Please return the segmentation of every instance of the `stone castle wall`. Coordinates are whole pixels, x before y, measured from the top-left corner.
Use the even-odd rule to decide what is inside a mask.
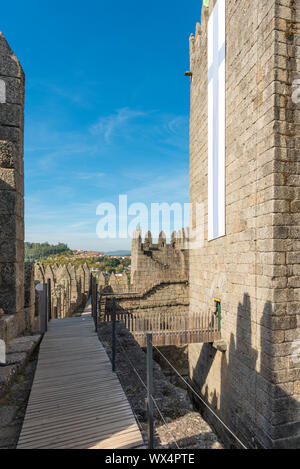
[[[131,269],[131,283],[128,284],[127,275],[123,274],[121,284],[118,283],[114,274],[110,278],[108,287],[105,287],[105,282],[103,276],[100,282],[102,294],[118,294],[117,301],[119,310],[124,310],[137,315],[153,315],[166,312],[177,314],[186,313],[189,307],[188,288],[188,254],[182,234],[173,234],[171,244],[167,243],[164,233],[160,234],[157,244],[153,243],[152,236],[148,231],[143,244],[141,234],[137,232],[133,237],[132,246]],[[111,311],[112,303],[108,298],[103,309],[107,312]]]
[[[292,81],[300,77],[300,0],[226,1],[226,236],[208,243],[206,229],[204,247],[190,252],[190,312],[215,310],[214,298],[221,299],[222,315],[222,335],[229,345],[227,353],[216,352],[210,344],[189,346],[190,374],[202,394],[227,424],[248,446],[281,447],[300,447],[300,363],[293,359],[295,340],[300,338],[300,256],[299,231],[300,221],[299,130],[300,118],[299,107],[292,102]],[[191,181],[190,188],[191,202],[204,202],[206,228],[208,222],[207,215],[208,119],[207,106],[207,22],[216,1],[211,1],[209,9],[203,7],[201,22],[190,39],[191,79],[190,163]]]
[[[183,233],[173,233],[170,245],[167,243],[165,234],[161,231],[157,244],[153,243],[151,232],[147,232],[144,243],[142,243],[141,232],[136,232],[133,237],[132,247],[131,283],[133,290],[140,292],[145,291],[161,283],[183,282],[188,282],[188,251],[185,245],[185,239]]]
[[[157,314],[172,313],[174,316],[183,314],[187,312],[189,307],[188,292],[188,286],[186,282],[181,282],[168,284],[162,283],[152,288],[144,293],[125,295],[117,298],[117,312],[125,311],[134,316],[143,317],[141,316],[149,317]],[[102,313],[112,313],[112,296],[106,299],[105,306],[102,306]]]
[[[71,264],[65,265],[59,265],[49,266],[45,269],[42,264],[36,263],[33,268],[34,271],[30,287],[29,287],[32,292],[32,280],[35,284],[40,283],[47,284],[50,280],[51,292],[51,317],[54,319],[66,318],[71,316],[86,304],[90,293],[90,282],[91,272],[87,265],[76,267]],[[36,294],[32,293],[35,299],[30,301],[30,313],[27,315],[31,318],[37,315],[38,308],[37,303],[38,299]]]
[[[17,58],[12,51],[2,33],[0,33],[0,82],[1,86],[0,105],[0,338],[9,340],[24,332],[25,328],[24,301],[24,179],[23,156],[24,114],[24,95],[25,77],[21,66]]]

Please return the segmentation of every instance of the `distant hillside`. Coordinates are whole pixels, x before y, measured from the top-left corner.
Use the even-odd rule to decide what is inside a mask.
[[[25,262],[34,262],[58,254],[69,253],[70,251],[69,247],[66,244],[60,243],[56,245],[51,245],[48,243],[33,243],[25,242]]]
[[[131,252],[129,251],[121,251],[123,250],[119,251],[107,252],[104,254],[111,256],[131,256]]]

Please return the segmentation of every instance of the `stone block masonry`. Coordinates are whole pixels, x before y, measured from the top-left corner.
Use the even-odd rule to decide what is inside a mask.
[[[0,33],[0,78],[1,88],[0,111],[0,308],[5,313],[0,320],[0,337],[9,340],[24,332],[25,327],[24,304],[24,180],[23,157],[24,111],[24,90],[25,80],[22,68],[17,58],[12,51],[2,33]]]
[[[133,290],[140,292],[146,291],[160,283],[184,282],[188,282],[189,265],[188,262],[189,258],[185,243],[184,232],[174,232],[172,235],[171,243],[167,243],[165,234],[162,231],[159,236],[158,243],[153,243],[152,234],[148,231],[143,244],[141,234],[139,231],[134,234],[132,244],[131,284]]]
[[[182,233],[173,233],[171,242],[167,243],[165,235],[162,231],[157,243],[153,243],[151,232],[146,233],[144,244],[140,232],[136,232],[133,237],[132,246],[131,278],[131,282],[129,286],[126,274],[123,274],[121,283],[117,282],[115,275],[111,276],[108,288],[102,280],[101,292],[112,297],[114,293],[119,295],[117,299],[118,305],[118,311],[126,311],[134,316],[153,316],[157,314],[172,313],[174,316],[187,313],[189,308],[188,269],[188,254]],[[112,300],[107,298],[104,302],[102,312],[111,312],[112,306]]]
[[[162,283],[142,293],[129,294],[123,293],[121,297],[117,296],[117,313],[126,312],[130,314],[134,317],[152,317],[159,314],[170,313],[174,316],[178,316],[183,315],[188,312],[189,307],[188,290],[188,286],[186,282],[171,283]],[[113,303],[112,298],[115,291],[110,294],[105,287],[102,291],[104,295],[101,302],[102,304],[101,313],[112,313]]]
[[[229,345],[227,353],[221,353],[208,344],[189,346],[190,373],[199,390],[227,424],[249,447],[282,448],[300,448],[300,363],[296,358],[299,352],[300,326],[299,263],[300,187],[299,106],[292,101],[293,81],[300,78],[300,0],[238,0],[226,0],[226,236],[209,242],[206,229],[204,248],[190,251],[190,312],[215,310],[214,298],[221,299],[222,317],[222,335]],[[190,166],[191,182],[190,187],[191,203],[202,202],[205,207],[205,226],[208,224],[208,110],[207,30],[208,20],[217,1],[213,0],[208,8],[203,8],[201,22],[190,39],[191,73]]]
[[[39,318],[34,319],[34,312],[37,308],[34,287],[32,289],[32,283],[40,283],[47,284],[50,280],[51,292],[51,317],[55,319],[60,319],[71,316],[86,304],[90,293],[90,281],[91,273],[89,268],[86,264],[82,266],[76,267],[71,264],[48,266],[45,269],[42,264],[36,263],[33,268],[33,273],[31,282],[28,286],[28,290],[31,291],[33,296],[28,300],[29,310],[26,316],[31,324],[34,324]]]

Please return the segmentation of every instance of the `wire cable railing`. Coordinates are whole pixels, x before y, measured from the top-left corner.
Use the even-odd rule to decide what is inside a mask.
[[[180,448],[174,435],[170,429],[168,424],[159,407],[156,400],[152,395],[151,397],[154,405],[163,422],[177,449],[181,449]],[[136,368],[132,362],[129,358],[123,345],[117,336],[117,341],[122,349],[124,353],[124,355],[126,359],[137,376],[145,390],[147,391],[147,386],[140,375],[136,369]]]
[[[229,433],[239,444],[243,449],[248,449],[244,444],[237,436],[222,420],[211,408],[204,400],[195,390],[188,382],[170,362],[167,358],[156,346],[152,344],[152,339],[151,341],[151,345],[166,362],[169,366],[178,376],[184,383],[187,387],[199,400],[217,420]],[[148,391],[147,386],[136,369],[133,363],[129,358],[123,345],[118,338],[115,332],[113,332],[113,339],[116,339],[123,351],[126,359],[139,379],[147,393]],[[162,413],[159,408],[157,403],[152,394],[151,396],[153,403],[166,427],[169,434],[172,438],[177,448],[180,449],[177,443],[177,441],[170,429]],[[113,325],[116,321],[116,303],[114,298],[114,304],[112,317],[108,318],[113,320]],[[115,359],[116,347],[114,347],[113,360],[113,370],[115,366]],[[152,336],[152,331],[150,332],[151,336]],[[124,324],[126,328],[126,325],[128,324]],[[97,316],[96,319],[97,322]]]
[[[234,433],[220,418],[210,407],[203,399],[193,388],[183,377],[179,372],[170,362],[160,350],[155,346],[153,346],[153,347],[159,354],[168,364],[172,369],[181,379],[185,384],[192,392],[213,415],[234,438],[242,447],[243,449],[247,449],[247,448],[242,442]]]

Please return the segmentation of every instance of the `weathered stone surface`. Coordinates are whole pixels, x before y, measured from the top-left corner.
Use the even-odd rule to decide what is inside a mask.
[[[16,169],[16,161],[17,157],[14,144],[12,142],[6,141],[0,141],[0,168]]]
[[[32,275],[28,272],[28,283],[26,287],[27,293],[27,302],[30,309],[29,314],[31,318],[34,304],[38,307],[38,298],[33,297],[37,295],[35,295],[33,283],[40,283],[47,284],[50,280],[51,290],[51,303],[48,308],[51,308],[51,318],[62,318],[69,317],[82,308],[86,304],[90,291],[90,269],[86,266],[76,268],[72,265],[49,266],[45,269],[42,264],[37,263],[32,268],[33,270]]]
[[[18,192],[19,192],[20,188],[22,188],[22,183],[21,178],[18,172],[17,173],[14,169],[6,168],[1,168],[0,166],[0,190],[6,191],[7,190],[12,190]]]
[[[213,344],[213,348],[214,348],[219,351],[223,353],[225,353],[226,352],[228,348],[228,344],[223,340],[219,340],[221,341],[215,341]]]
[[[1,316],[0,321],[0,335],[1,339],[5,341],[7,343],[15,337],[16,337],[17,333],[17,326],[16,319],[15,315],[6,315],[6,314]],[[7,305],[8,310],[14,307],[14,303],[8,293],[7,295],[7,303],[3,303]]]
[[[6,190],[8,191],[1,191],[0,189],[0,215],[2,216],[8,215],[12,216],[16,214],[18,211],[18,215],[21,216],[21,208],[18,210],[17,206],[18,200],[16,193],[12,191]],[[21,206],[22,208],[23,210],[23,206]]]
[[[99,284],[100,288],[104,288],[106,284],[106,281],[104,276],[102,272],[101,272],[98,278],[98,286]],[[128,287],[128,283],[127,281],[127,285]]]
[[[19,337],[10,342],[10,343],[7,347],[7,353],[10,354],[23,353],[23,352],[29,355],[32,353],[41,340],[41,336],[42,335],[38,334],[34,336],[31,336]]]
[[[17,58],[12,51],[9,46],[2,32],[0,32],[0,77],[15,77],[24,80],[24,76],[22,68]]]
[[[152,233],[148,232],[143,244],[140,231],[133,238],[132,245],[131,268],[131,285],[128,284],[128,278],[125,272],[119,280],[113,273],[110,277],[109,286],[105,289],[105,278],[100,278],[101,291],[105,293],[115,293],[123,295],[118,298],[118,310],[124,310],[129,313],[143,315],[155,315],[167,313],[184,314],[188,311],[189,302],[188,291],[188,252],[183,238],[180,233],[173,233],[171,244],[166,243],[165,233],[161,233],[157,244],[153,243]],[[107,312],[111,311],[112,302],[109,298],[102,307]]]
[[[161,233],[157,244],[153,244],[152,239],[152,235],[148,231],[144,243],[142,243],[141,233],[137,233],[133,236],[132,245],[131,282],[132,290],[138,292],[144,292],[162,283],[174,283],[188,281],[188,253],[187,246],[181,233],[173,233],[171,243],[167,245],[165,234]]]
[[[1,216],[0,223],[0,227],[2,240],[12,239],[14,240],[18,240],[22,239],[24,235],[23,232],[24,226],[23,224],[24,222],[22,218],[14,215],[12,214],[2,214]],[[0,194],[1,196],[1,191]]]
[[[16,376],[18,371],[17,366],[12,365],[4,367],[0,367],[0,397],[3,397],[11,386],[12,383]]]
[[[17,376],[15,381],[7,393],[2,400],[2,404],[0,407],[0,449],[15,449],[17,445],[18,440],[24,419],[31,388],[37,361],[36,355],[34,354],[24,370],[22,371],[21,375]]]
[[[1,104],[0,111],[0,125],[5,125],[18,127],[18,126],[22,125],[22,120],[23,118],[22,113],[22,109],[20,105],[14,104]]]
[[[2,33],[0,33],[0,77],[5,83],[4,90],[5,94],[0,105],[0,287],[0,306],[6,314],[16,314],[14,327],[9,326],[9,332],[6,331],[7,321],[0,326],[0,338],[11,338],[24,331],[25,320],[24,305],[24,175],[23,162],[24,106],[24,74],[18,60],[9,47],[7,42]]]
[[[0,398],[3,397],[10,388],[16,377],[25,367],[29,359],[39,344],[41,340],[42,336],[38,334],[34,336],[20,337],[16,339],[11,339],[6,349],[7,355],[7,362],[6,366],[0,367]],[[1,319],[0,322],[1,325]]]
[[[22,352],[18,353],[7,353],[6,361],[7,365],[21,365],[25,362],[27,354],[25,352]]]
[[[300,2],[284,0],[269,0],[264,2],[241,0],[226,0],[226,237],[208,242],[207,226],[208,208],[208,159],[207,24],[216,0],[207,8],[203,8],[201,23],[190,39],[191,101],[190,140],[190,190],[192,203],[203,203],[205,228],[203,248],[189,250],[190,312],[215,310],[214,298],[221,299],[222,315],[222,337],[228,344],[228,350],[221,354],[208,345],[189,346],[190,374],[201,393],[230,428],[250,447],[300,447],[299,416],[299,400],[294,390],[294,383],[299,380],[299,366],[292,367],[292,339],[299,326],[299,313],[298,274],[293,268],[300,262],[298,241],[299,211],[299,109],[291,98],[293,92],[292,81],[300,76],[300,44],[299,40]],[[283,409],[278,410],[277,395],[286,397]]]
[[[15,406],[3,406],[3,404],[0,408],[1,421],[1,425],[5,426],[9,425],[13,423],[17,413],[18,408]]]
[[[0,140],[2,141],[6,141],[14,143],[16,145],[17,149],[20,148],[20,143],[24,142],[23,141],[23,134],[21,130],[19,128],[15,127],[0,126]],[[18,167],[20,166],[18,163]]]
[[[0,255],[1,271],[5,264],[9,265],[16,262],[20,257],[22,258],[24,254],[24,242],[21,240],[8,239],[0,241]],[[18,263],[15,267],[18,272],[22,275],[23,264]]]
[[[4,81],[6,85],[6,103],[10,104],[14,104],[21,105],[24,99],[24,95],[23,94],[24,92],[21,79],[20,78],[8,77],[1,77],[0,75],[0,79],[4,80]]]

